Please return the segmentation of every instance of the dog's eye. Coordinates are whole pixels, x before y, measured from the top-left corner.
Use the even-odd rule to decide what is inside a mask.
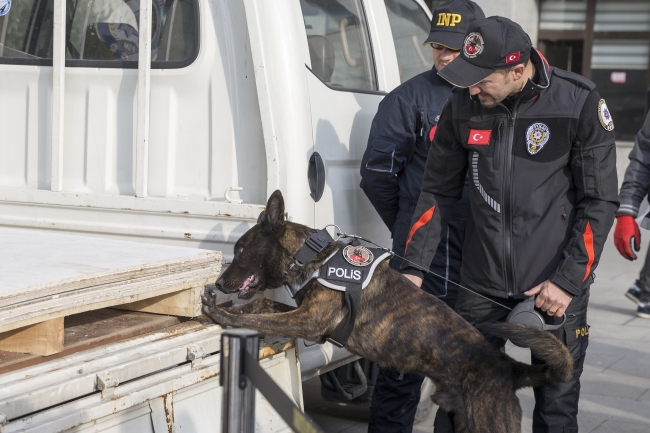
[[[243,248],[239,247],[236,247],[234,253],[234,258],[238,258],[241,254],[243,252]]]

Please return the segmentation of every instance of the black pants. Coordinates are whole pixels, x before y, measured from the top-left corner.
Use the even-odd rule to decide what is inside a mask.
[[[581,295],[573,299],[566,310],[567,319],[563,327],[555,331],[550,331],[559,339],[567,345],[574,359],[574,376],[571,381],[554,383],[534,389],[534,393],[536,402],[533,414],[533,433],[578,433],[577,417],[580,388],[580,378],[583,368],[588,341],[587,308],[590,289],[586,289]],[[456,309],[460,315],[473,325],[490,322],[504,321],[509,311],[497,305],[470,293],[461,290],[458,295]],[[506,341],[496,337],[486,337],[490,343],[502,350],[505,345]],[[504,299],[492,298],[498,302],[510,307],[514,306],[518,301]],[[531,362],[535,364],[544,364],[540,359],[532,357]]]
[[[650,302],[650,250],[646,255],[645,262],[640,272],[639,278],[636,282],[637,287],[642,291],[639,297],[639,302],[646,303]]]

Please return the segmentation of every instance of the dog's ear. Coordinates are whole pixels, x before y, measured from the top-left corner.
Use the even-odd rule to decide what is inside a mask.
[[[257,220],[257,224],[263,223],[265,215],[265,211],[262,211],[259,215]]]
[[[266,205],[266,209],[260,217],[265,225],[272,231],[278,228],[285,222],[285,210],[283,197],[280,191],[276,190],[270,197]]]

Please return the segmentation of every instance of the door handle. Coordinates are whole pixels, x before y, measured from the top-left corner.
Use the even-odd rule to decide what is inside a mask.
[[[310,195],[315,202],[318,202],[321,198],[323,194],[325,185],[325,167],[322,158],[318,152],[314,152],[309,159],[308,170],[308,182],[310,190]]]
[[[347,25],[348,27],[349,21],[347,17],[341,19],[339,23],[339,28],[341,35],[341,39],[344,57],[347,64],[351,67],[357,67],[357,61],[351,56],[349,48],[347,34],[346,29]]]

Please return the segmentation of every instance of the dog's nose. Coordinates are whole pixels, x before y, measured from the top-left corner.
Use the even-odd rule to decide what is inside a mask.
[[[223,278],[221,277],[216,280],[215,285],[216,288],[221,291],[223,290]]]

